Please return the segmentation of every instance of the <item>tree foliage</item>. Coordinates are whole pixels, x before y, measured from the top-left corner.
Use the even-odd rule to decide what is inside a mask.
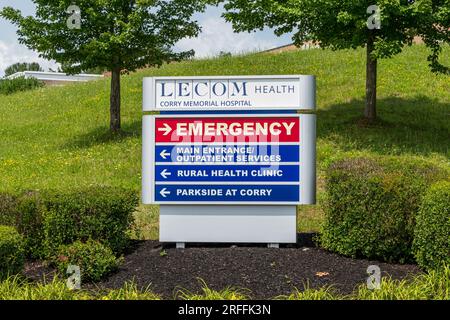
[[[388,58],[400,52],[405,44],[411,44],[414,36],[422,36],[425,42],[432,50],[429,60],[433,71],[447,72],[450,70],[438,62],[443,42],[450,42],[450,0],[300,0],[255,0],[250,2],[245,0],[227,0],[224,6],[226,11],[224,15],[227,21],[232,21],[235,31],[251,31],[257,29],[262,29],[267,26],[275,29],[277,35],[294,32],[293,40],[295,44],[299,46],[308,41],[317,41],[323,48],[340,49],[363,47],[367,44],[368,35],[373,31],[375,38],[375,49],[373,53],[373,58]],[[367,22],[371,15],[366,11],[370,5],[376,5],[381,9],[380,16],[381,28],[373,30],[367,29]]]
[[[372,53],[373,58],[388,58],[401,52],[404,45],[411,44],[414,36],[421,36],[426,44],[432,50],[429,58],[430,66],[434,72],[448,73],[450,69],[439,63],[439,55],[445,42],[450,43],[450,0],[256,0],[252,1],[240,0],[227,0],[224,5],[226,12],[224,16],[226,20],[232,22],[236,31],[250,31],[263,28],[267,26],[275,29],[277,35],[294,32],[293,39],[295,44],[299,46],[308,41],[317,41],[323,48],[340,49],[362,47],[366,46],[369,35],[374,34],[374,49]],[[371,14],[366,11],[370,5],[377,5],[380,9],[380,29],[369,30],[366,24]],[[218,0],[213,2],[218,3],[223,1]]]
[[[78,73],[82,71],[100,67],[109,70],[116,68],[129,71],[133,71],[140,67],[160,65],[164,62],[182,58],[192,55],[192,51],[177,53],[172,52],[171,47],[179,40],[186,37],[195,37],[199,31],[199,27],[196,22],[191,20],[191,16],[198,10],[203,10],[203,5],[195,1],[179,0],[76,0],[76,5],[80,8],[81,14],[80,29],[69,28],[67,22],[70,16],[66,9],[75,2],[72,0],[33,0],[37,8],[35,17],[30,16],[26,17],[22,16],[21,12],[10,7],[4,8],[0,15],[9,20],[19,27],[18,33],[20,42],[26,45],[31,49],[38,51],[43,58],[54,60],[64,65],[64,70],[70,73]]]
[[[39,64],[39,63],[34,62],[30,63],[25,62],[23,63],[16,63],[10,66],[5,69],[5,77],[9,76],[18,72],[31,71],[43,71],[43,70]]]
[[[293,41],[298,47],[309,41],[317,43],[323,48],[330,48],[334,50],[350,48],[366,47],[367,54],[366,69],[366,98],[364,115],[367,122],[371,123],[376,120],[377,74],[377,64],[379,58],[388,58],[401,52],[404,46],[412,44],[414,36],[420,36],[431,50],[428,60],[432,71],[438,73],[450,74],[450,68],[440,63],[439,58],[444,43],[450,43],[450,0],[255,0],[251,1],[241,0],[204,0],[215,5],[225,1],[224,7],[226,11],[223,15],[227,21],[232,22],[235,31],[251,31],[268,27],[274,28],[276,34],[293,33]]]
[[[130,72],[143,67],[159,66],[166,62],[183,59],[193,55],[194,51],[174,52],[171,47],[178,41],[186,37],[194,37],[200,32],[200,27],[192,17],[195,12],[205,10],[205,1],[179,0],[76,0],[33,0],[37,8],[35,16],[24,17],[19,10],[7,7],[0,11],[0,15],[18,26],[19,42],[31,49],[39,52],[41,57],[60,62],[65,73],[74,74],[93,69],[112,71],[110,109],[111,118],[110,125],[112,131],[118,131],[120,127],[120,73]],[[71,27],[71,22],[75,20],[79,22],[77,27]]]

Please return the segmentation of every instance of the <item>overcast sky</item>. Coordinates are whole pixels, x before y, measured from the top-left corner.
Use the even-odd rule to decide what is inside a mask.
[[[184,39],[177,44],[176,49],[181,50],[195,49],[197,57],[204,57],[213,56],[222,51],[237,53],[266,49],[290,43],[290,35],[279,37],[275,36],[271,30],[267,30],[254,33],[234,33],[230,24],[226,23],[221,17],[222,9],[214,7],[209,7],[205,13],[197,14],[195,18],[198,20],[202,27],[202,32],[197,39]],[[55,63],[50,61],[46,61],[38,57],[38,53],[29,50],[24,46],[19,44],[17,40],[16,28],[4,19],[0,18],[0,77],[3,76],[5,67],[17,62],[39,62],[46,70],[50,67],[55,69]],[[32,15],[35,9],[32,0],[0,0],[0,9],[7,5],[21,10],[24,15]]]

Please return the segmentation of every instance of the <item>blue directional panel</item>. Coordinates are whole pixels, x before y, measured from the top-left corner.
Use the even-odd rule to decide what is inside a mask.
[[[299,182],[299,165],[282,165],[274,164],[272,165],[193,165],[157,165],[155,172],[156,176],[155,178],[157,182]]]
[[[246,163],[249,162],[299,162],[299,145],[270,145],[264,144],[262,145],[225,145],[221,146],[209,145],[164,145],[156,146],[155,154],[156,158],[156,162],[164,162],[171,163],[173,162],[186,163],[190,162],[195,163],[215,163],[238,162]]]
[[[210,202],[295,202],[299,201],[299,185],[273,185],[269,186],[259,185],[186,185],[171,185],[157,185],[155,194],[156,200],[161,202],[168,201],[195,202],[207,201]]]

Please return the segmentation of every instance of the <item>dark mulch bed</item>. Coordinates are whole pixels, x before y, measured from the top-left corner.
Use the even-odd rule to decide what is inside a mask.
[[[358,284],[366,283],[367,275],[366,270],[369,265],[379,265],[383,275],[389,275],[393,278],[400,279],[421,272],[417,266],[381,263],[376,261],[353,259],[327,252],[314,246],[311,239],[312,235],[300,235],[297,245],[282,246],[278,249],[270,249],[261,245],[189,245],[184,249],[177,249],[172,245],[163,245],[156,241],[145,241],[137,243],[135,251],[127,255],[119,271],[105,281],[89,287],[110,288],[121,288],[126,281],[134,280],[141,289],[150,285],[150,290],[171,300],[180,288],[193,292],[199,292],[201,287],[200,278],[212,289],[220,290],[230,286],[249,289],[251,298],[265,299],[292,293],[295,288],[302,290],[307,282],[310,288],[318,288],[330,284],[341,294],[350,294]],[[52,276],[52,270],[44,265],[37,264],[27,267],[26,276],[35,279],[41,278],[43,274]],[[159,254],[165,249],[166,255]]]

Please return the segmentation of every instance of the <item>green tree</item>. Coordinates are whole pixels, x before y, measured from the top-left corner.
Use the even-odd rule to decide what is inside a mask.
[[[14,74],[18,72],[31,71],[43,71],[43,70],[39,64],[35,62],[29,63],[23,62],[25,63],[16,63],[10,66],[5,69],[5,77]]]
[[[381,58],[388,58],[401,52],[404,45],[412,43],[414,36],[421,36],[427,46],[431,48],[431,53],[428,59],[433,72],[449,73],[449,68],[439,63],[439,55],[445,42],[450,43],[450,0],[255,0],[251,1],[243,0],[213,0],[209,3],[217,4],[223,1],[225,10],[224,16],[226,20],[232,22],[235,31],[251,31],[269,27],[274,28],[277,35],[293,32],[293,41],[298,47],[309,41],[318,42],[322,48],[341,49],[363,47],[367,47],[366,70],[366,103],[364,115],[369,122],[376,120],[376,95],[377,61]],[[374,4],[380,9],[375,10]]]
[[[172,51],[173,45],[179,40],[186,37],[195,37],[201,29],[192,17],[196,11],[204,11],[204,1],[177,0],[76,0],[76,7],[73,0],[33,0],[36,6],[36,17],[24,17],[19,10],[7,7],[0,11],[0,15],[18,26],[19,41],[31,49],[38,51],[43,58],[55,60],[64,66],[63,71],[74,75],[83,71],[97,68],[111,71],[110,116],[110,127],[112,131],[119,131],[121,126],[120,115],[120,77],[122,73],[131,72],[143,67],[159,66],[165,62],[187,58],[193,55],[193,50],[177,53]]]

